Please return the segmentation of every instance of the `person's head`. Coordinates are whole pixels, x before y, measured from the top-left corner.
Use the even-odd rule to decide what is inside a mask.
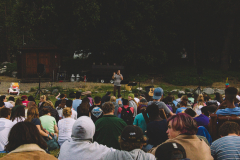
[[[43,104],[44,108],[45,106],[49,106],[53,108],[55,108],[53,104],[49,99],[48,101],[47,101]]]
[[[75,94],[76,98],[76,99],[80,99],[81,97],[81,92],[76,92],[76,96]]]
[[[147,100],[144,98],[142,98],[139,103],[145,105],[147,105]]]
[[[173,96],[169,95],[166,97],[167,104],[168,103],[174,102],[173,101]]]
[[[209,111],[207,106],[205,106],[201,108],[201,111],[203,115],[208,116],[209,116]]]
[[[39,119],[39,115],[38,108],[36,107],[31,107],[29,108],[28,109],[27,113],[27,117],[26,121],[30,122],[33,121],[31,120],[35,118]]]
[[[115,96],[111,96],[110,98],[110,102],[116,102],[116,97]]]
[[[121,150],[130,151],[134,150],[135,149],[140,149],[146,144],[146,140],[147,140],[143,133],[142,129],[140,127],[131,125],[127,125],[123,130],[120,137],[119,136],[119,141]]]
[[[187,93],[187,96],[188,98],[193,96],[192,93]]]
[[[134,97],[138,98],[138,93],[134,93]]]
[[[28,101],[34,101],[35,103],[35,98],[33,96],[29,96],[28,99]],[[41,99],[41,98],[40,97],[40,99]]]
[[[91,118],[86,116],[82,116],[78,118],[73,125],[72,129],[72,133],[71,137],[73,141],[86,140],[88,140],[93,141],[93,137],[95,133],[95,126]]]
[[[128,99],[129,101],[134,99],[134,94],[130,93],[128,96]]]
[[[97,96],[95,96],[94,99],[95,104],[100,104],[101,102],[101,97]]]
[[[234,103],[234,101],[238,92],[238,90],[234,87],[227,87],[229,88],[225,89],[225,100],[231,103]]]
[[[145,98],[145,96],[146,95],[142,94],[139,96],[139,100],[142,100],[140,99]]]
[[[51,112],[49,108],[43,108],[42,110],[42,114],[45,115],[51,115]]]
[[[180,93],[179,93],[178,96],[178,98],[180,98],[184,95]]]
[[[60,94],[60,99],[65,99],[66,98],[65,94]]]
[[[72,106],[72,102],[74,101],[70,100],[67,100],[66,102],[66,106],[71,108]]]
[[[44,95],[43,94],[40,98],[41,103],[42,102],[45,102],[46,100],[46,96]]]
[[[61,108],[65,108],[66,102],[67,100],[66,99],[62,99],[60,104],[59,107]]]
[[[112,93],[108,91],[106,94],[108,96],[112,95],[110,94]]]
[[[0,111],[0,117],[3,118],[10,119],[11,111],[9,108],[2,108]]]
[[[154,94],[152,98],[155,100],[160,100],[163,95],[163,89],[159,87],[154,89]]]
[[[179,113],[176,115],[174,115],[169,118],[168,117],[167,123],[168,121],[168,128],[167,132],[169,139],[172,139],[176,137],[180,134],[182,134],[195,135],[197,132],[197,124],[195,120],[192,117],[185,113]]]
[[[208,94],[204,94],[203,97],[204,97],[204,101],[207,102],[210,100],[211,100],[211,98]]]
[[[207,106],[209,114],[211,114],[215,112],[217,109],[219,107],[214,104],[210,104],[212,105]]]
[[[185,113],[191,116],[191,117],[195,117],[197,115],[195,111],[193,109],[189,108],[188,108],[183,112]]]
[[[82,99],[82,103],[90,103],[90,101],[88,97],[86,97]]]
[[[223,102],[223,99],[221,94],[217,92],[216,94],[215,92],[215,100],[216,100],[221,103]]]
[[[22,118],[20,117],[25,117],[25,111],[24,106],[19,106],[21,107],[17,107],[14,113],[11,117],[12,122],[13,121],[17,118],[19,117]]]
[[[119,93],[118,98],[122,98],[122,95],[120,94]]]
[[[46,150],[48,146],[47,147],[47,143],[44,140],[40,134],[38,129],[37,128],[33,123],[29,122],[19,122],[13,126],[9,133],[8,139],[8,143],[5,147],[5,150],[10,151],[14,150],[20,146],[26,144],[36,144],[41,148],[44,150]]]
[[[123,105],[128,105],[128,99],[123,98],[122,101],[123,101]]]
[[[71,117],[72,112],[71,109],[72,108],[67,107],[63,109],[63,115],[65,118],[70,117]]]
[[[198,101],[198,105],[203,105],[204,101],[204,98],[202,94],[199,94],[197,101]]]
[[[117,70],[117,74],[120,74],[120,70]]]
[[[22,95],[24,96],[21,96],[21,100],[24,101],[28,101],[28,97],[26,95]]]
[[[147,107],[146,112],[148,113],[149,117],[149,119],[153,121],[154,120],[160,116],[160,114],[158,106],[154,103],[153,103]]]
[[[105,102],[107,103],[104,103],[103,107],[102,105],[103,114],[113,114],[114,113],[115,105],[114,107],[113,103],[109,102]]]
[[[181,98],[180,107],[186,107],[187,106],[188,98],[187,96],[182,96]]]
[[[0,102],[0,109],[4,108],[5,107],[5,103],[1,101]]]
[[[18,98],[15,103],[15,107],[17,105],[22,105],[22,101]]]
[[[228,136],[230,134],[234,134],[239,135],[240,131],[240,129],[238,123],[230,121],[227,121],[223,123],[219,128],[219,134],[221,137],[226,136]]]
[[[186,158],[186,153],[184,148],[181,144],[173,142],[168,142],[163,144],[158,147],[155,153],[155,155],[157,159],[158,160],[180,160]]]
[[[35,102],[33,101],[29,101],[27,105],[27,108],[29,108],[35,105]]]
[[[7,99],[10,101],[11,101],[15,102],[15,98],[12,96],[11,96]]]
[[[7,102],[7,99],[5,95],[1,95],[3,96],[0,96],[0,101],[5,102]]]
[[[85,114],[83,115],[89,116],[89,109],[90,107],[89,100],[86,96],[82,101],[83,102],[79,105],[79,109],[80,113]]]

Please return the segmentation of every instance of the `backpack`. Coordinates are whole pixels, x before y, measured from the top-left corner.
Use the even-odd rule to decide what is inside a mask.
[[[133,123],[133,114],[130,109],[130,108],[129,106],[126,110],[124,107],[120,107],[122,108],[121,114],[121,118],[125,121],[127,125],[132,125]]]

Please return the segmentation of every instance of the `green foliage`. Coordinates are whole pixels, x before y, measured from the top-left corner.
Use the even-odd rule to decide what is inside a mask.
[[[5,65],[7,67],[6,70],[7,71],[3,73],[3,75],[12,76],[12,72],[15,71],[17,71],[17,63],[8,63],[0,66],[2,69]]]

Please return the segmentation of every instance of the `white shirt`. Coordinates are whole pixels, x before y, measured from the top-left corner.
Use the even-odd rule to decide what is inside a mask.
[[[25,117],[16,117],[13,122],[15,124],[19,122],[21,122],[25,121]]]
[[[13,105],[9,102],[4,102],[6,108],[13,108]]]
[[[5,118],[0,118],[0,151],[4,151],[5,145],[7,144],[8,140],[8,136],[11,129],[14,125],[14,123],[12,121]]]
[[[72,119],[77,120],[77,113],[73,108],[71,109],[72,113],[71,118],[74,118]]]
[[[139,103],[139,99],[135,97],[134,100],[138,103]]]
[[[73,124],[75,123],[75,120],[71,118],[66,118],[59,120],[58,125],[59,133],[58,142],[60,146],[67,140],[71,138]]]

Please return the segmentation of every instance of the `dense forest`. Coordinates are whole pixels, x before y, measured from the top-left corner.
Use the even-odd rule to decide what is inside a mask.
[[[67,1],[63,0],[0,0],[0,61],[13,61],[18,53],[17,49],[24,44],[28,44],[37,41],[45,41],[58,47],[64,50],[65,56],[73,56],[74,51],[85,50],[92,53],[89,58],[96,63],[122,64],[134,70],[147,70],[161,66],[165,66],[180,65],[185,62],[181,60],[181,53],[187,53],[187,63],[193,66],[210,66],[224,70],[235,70],[239,69],[240,49],[240,23],[239,19],[240,15],[240,0],[203,0],[199,1],[193,0],[71,0]]]

